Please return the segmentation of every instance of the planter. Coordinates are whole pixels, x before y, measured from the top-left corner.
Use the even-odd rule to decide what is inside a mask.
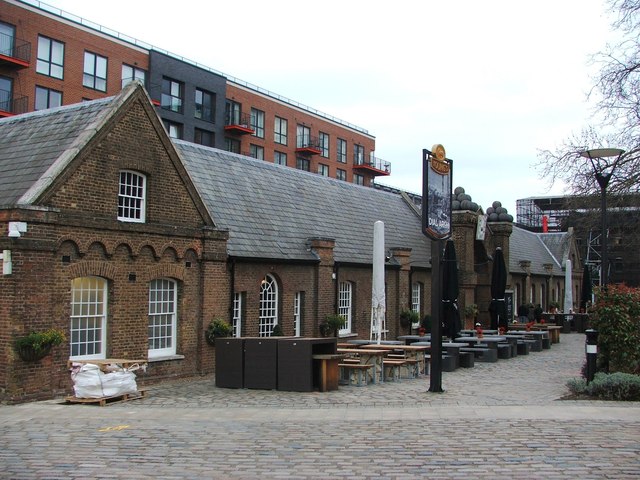
[[[36,350],[32,346],[26,345],[16,347],[16,351],[21,359],[26,362],[36,362],[49,355],[52,347],[52,345],[43,345],[42,348]]]

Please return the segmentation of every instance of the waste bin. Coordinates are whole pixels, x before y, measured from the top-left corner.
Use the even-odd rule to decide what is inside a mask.
[[[260,338],[244,337],[244,387],[251,389],[277,389],[277,337],[258,337]]]
[[[215,383],[217,387],[226,388],[243,388],[244,382],[244,364],[243,366],[244,357],[243,351],[244,345],[244,339],[240,338],[216,338],[215,343]]]
[[[571,333],[572,329],[572,325],[573,317],[570,315],[566,315],[564,316],[563,317],[563,328],[562,333]]]
[[[320,362],[313,359],[313,355],[326,354],[335,354],[337,347],[337,338],[306,338],[298,337],[296,338],[281,338],[278,342],[278,390],[289,391],[311,391],[320,386]]]

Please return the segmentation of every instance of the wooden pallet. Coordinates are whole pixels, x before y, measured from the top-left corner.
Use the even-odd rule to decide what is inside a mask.
[[[105,406],[109,404],[124,402],[132,400],[143,399],[146,395],[146,390],[140,390],[132,394],[132,393],[114,396],[93,398],[78,398],[74,396],[67,396],[65,399],[67,403],[97,404],[100,406]]]

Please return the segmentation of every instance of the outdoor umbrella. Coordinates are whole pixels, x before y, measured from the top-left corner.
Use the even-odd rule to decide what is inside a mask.
[[[457,301],[459,293],[458,272],[457,261],[454,243],[452,240],[448,240],[445,245],[444,258],[442,299],[443,303],[443,317],[444,331],[448,337],[452,340],[460,336],[459,333],[462,328]]]
[[[379,345],[386,330],[385,325],[386,299],[385,292],[385,254],[384,231],[384,223],[377,220],[374,224],[373,251],[372,286],[372,310],[371,319],[370,340],[375,340]]]
[[[491,329],[495,330],[501,327],[508,331],[508,324],[505,299],[505,293],[507,277],[507,273],[502,249],[498,247],[495,252],[491,278],[491,302],[489,308],[491,323]]]
[[[565,283],[564,306],[564,314],[573,313],[573,308],[572,275],[572,267],[571,260],[567,259],[565,263]]]
[[[583,273],[582,283],[581,290],[581,297],[580,306],[586,313],[587,306],[591,303],[592,299],[592,286],[591,275],[589,265],[585,265]]]

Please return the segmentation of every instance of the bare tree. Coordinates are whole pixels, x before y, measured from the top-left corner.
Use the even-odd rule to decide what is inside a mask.
[[[597,193],[599,187],[595,181],[592,165],[579,154],[587,149],[616,147],[626,150],[617,163],[615,172],[609,183],[608,191],[615,194],[640,192],[640,0],[608,0],[609,11],[617,17],[611,28],[621,33],[621,40],[613,45],[607,45],[603,51],[594,55],[593,62],[599,66],[599,71],[589,98],[596,102],[590,125],[579,134],[570,137],[554,150],[543,150],[539,152],[537,166],[542,176],[552,184],[560,180],[567,185],[571,195],[584,195]],[[616,158],[599,160],[612,164]]]

